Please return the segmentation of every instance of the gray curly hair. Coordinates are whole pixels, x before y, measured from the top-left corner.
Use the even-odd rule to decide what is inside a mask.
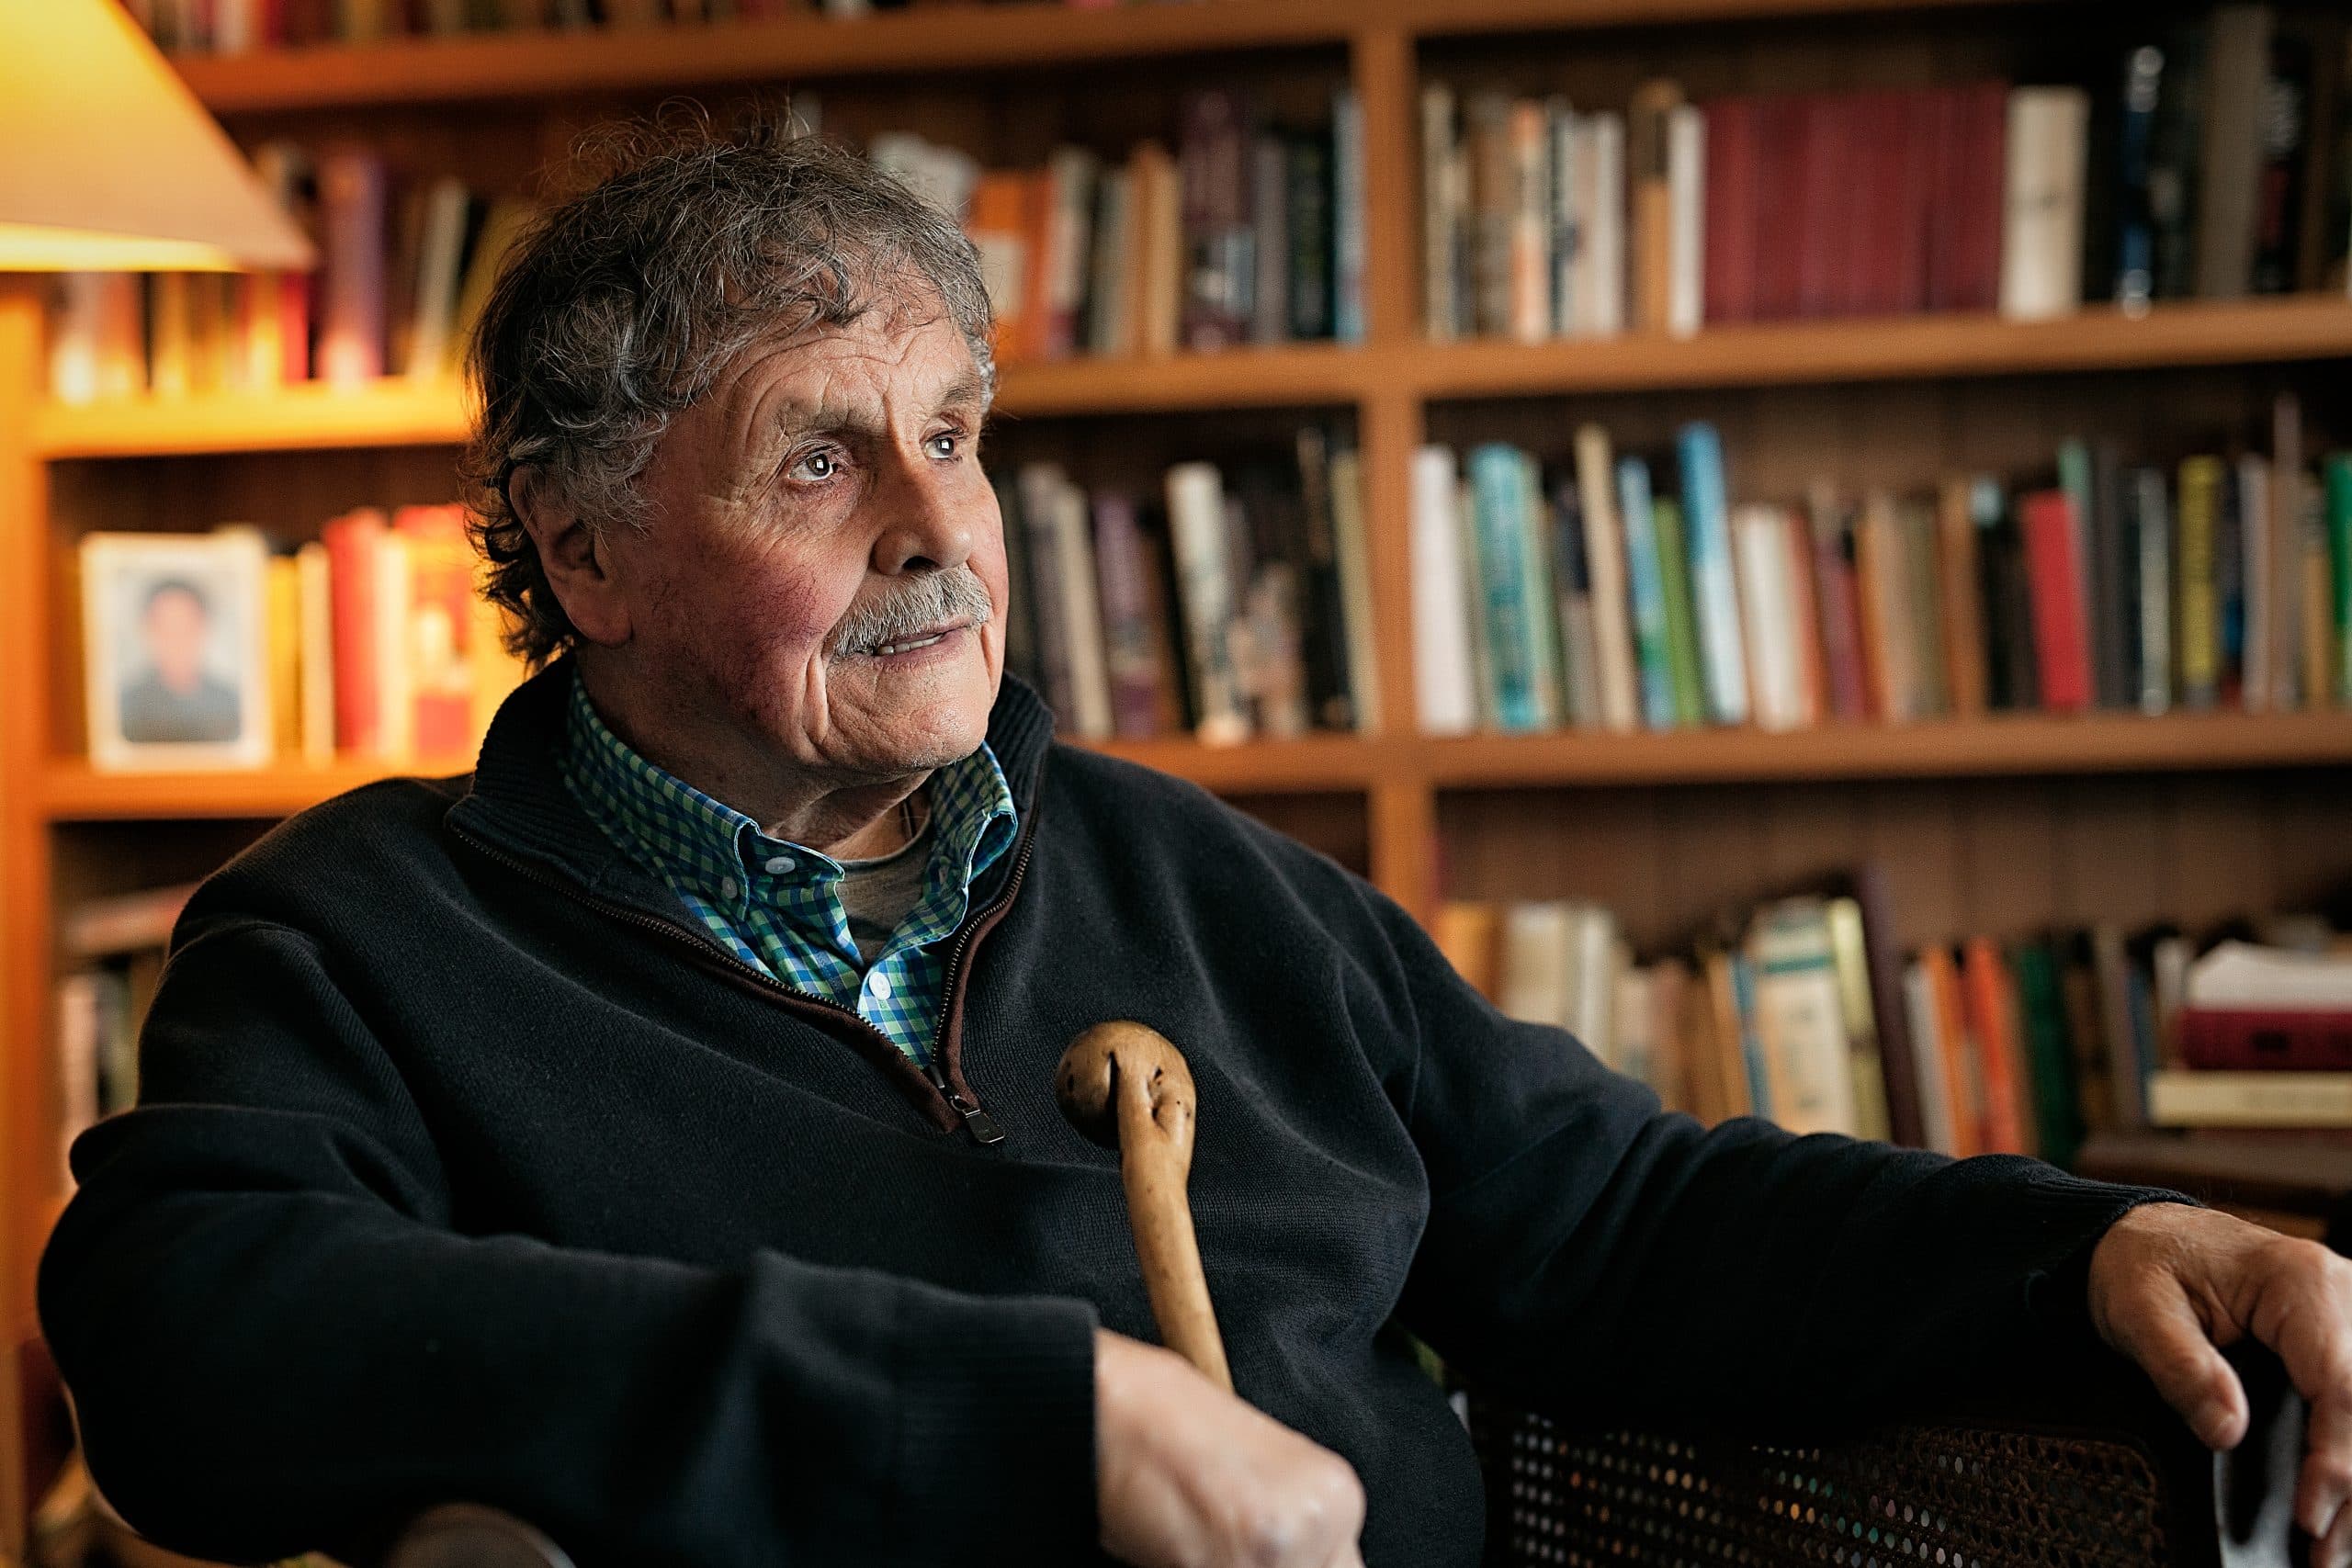
[[[599,128],[574,148],[574,168],[588,186],[532,218],[508,253],[469,346],[467,369],[478,410],[460,468],[474,539],[488,565],[483,592],[509,613],[508,649],[535,668],[569,645],[575,635],[514,503],[518,474],[594,528],[646,524],[638,480],[673,418],[696,401],[745,348],[811,326],[845,326],[868,314],[942,310],[962,334],[992,392],[991,314],[976,252],[953,218],[858,154],[813,136],[797,135],[785,114],[762,107],[724,131],[699,110]]]

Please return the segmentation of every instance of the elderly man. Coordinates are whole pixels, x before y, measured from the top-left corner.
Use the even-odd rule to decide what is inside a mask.
[[[1054,741],[1038,698],[1001,672],[1006,559],[978,447],[992,387],[989,316],[972,251],[952,223],[846,152],[758,130],[654,144],[537,225],[503,271],[474,349],[483,402],[472,464],[493,588],[542,670],[502,707],[470,778],[381,783],[298,816],[209,881],[187,910],[144,1038],[142,1102],[76,1143],[79,1188],[45,1258],[40,1303],[102,1488],[156,1540],[211,1556],[352,1550],[430,1501],[473,1498],[533,1519],[586,1564],[977,1563],[1463,1568],[1479,1553],[1481,1489],[1467,1442],[1404,1332],[1501,1388],[1572,1411],[1860,1415],[2092,1330],[2139,1359],[2207,1439],[2234,1440],[2245,1401],[2211,1343],[2252,1332],[2278,1347],[2319,1404],[2301,1517],[2326,1529],[2352,1484],[2352,1267],[2220,1215],[2007,1157],[1954,1161],[1744,1121],[1702,1130],[1552,1030],[1504,1020],[1457,977],[1412,919],[1357,878],[1184,784]],[[1064,1043],[1106,1017],[1148,1021],[1188,1052],[1203,1110],[1193,1195],[1239,1400],[1155,1346],[1113,1160],[1064,1123],[1048,1080]]]

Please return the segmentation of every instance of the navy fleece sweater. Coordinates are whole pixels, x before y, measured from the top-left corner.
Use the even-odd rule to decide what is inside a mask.
[[[584,1565],[1095,1562],[1091,1330],[1154,1337],[1113,1157],[1064,1124],[1048,1080],[1066,1043],[1106,1017],[1148,1021],[1186,1052],[1200,1097],[1191,1201],[1239,1394],[1352,1461],[1369,1491],[1364,1554],[1372,1568],[1465,1568],[1480,1555],[1481,1485],[1466,1439],[1396,1325],[1500,1392],[1573,1415],[1847,1416],[1978,1375],[2080,1312],[2036,1299],[2141,1192],[2079,1182],[2022,1158],[1948,1159],[1740,1121],[1703,1131],[1553,1030],[1505,1020],[1458,978],[1411,919],[1357,877],[1180,781],[1057,744],[1035,694],[1008,680],[990,725],[1024,824],[951,943],[940,1087],[854,1016],[782,989],[724,955],[581,814],[553,771],[568,672],[559,664],[509,699],[470,778],[374,784],[292,818],[209,881],[185,913],[141,1046],[141,1102],[85,1134],[72,1150],[80,1186],[42,1260],[39,1303],[102,1489],[156,1541],[215,1558],[361,1551],[411,1510],[457,1497],[499,1505],[540,1524]]]

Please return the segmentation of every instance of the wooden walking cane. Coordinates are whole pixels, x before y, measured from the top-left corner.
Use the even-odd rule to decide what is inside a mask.
[[[1088,1029],[1067,1050],[1056,1070],[1057,1101],[1072,1124],[1091,1141],[1119,1153],[1131,1226],[1152,1310],[1163,1341],[1229,1393],[1232,1381],[1211,1303],[1186,1195],[1196,1108],[1194,1086],[1182,1055],[1160,1034],[1142,1023],[1109,1021]]]

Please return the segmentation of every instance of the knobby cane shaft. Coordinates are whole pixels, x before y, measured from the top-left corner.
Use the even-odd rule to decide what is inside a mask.
[[[1056,1072],[1057,1100],[1075,1127],[1091,1139],[1119,1153],[1130,1223],[1151,1307],[1163,1341],[1228,1393],[1233,1383],[1207,1289],[1186,1193],[1194,1130],[1196,1099],[1192,1077],[1180,1051],[1154,1030],[1134,1021],[1110,1021],[1091,1027],[1067,1050]]]

